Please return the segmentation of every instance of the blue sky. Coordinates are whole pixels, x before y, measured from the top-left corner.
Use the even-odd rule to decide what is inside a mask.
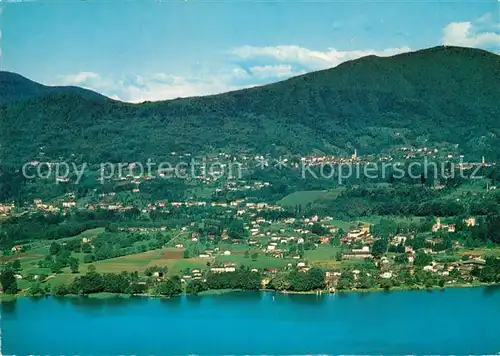
[[[41,0],[36,1],[0,0],[2,11],[0,18],[2,57],[2,69],[16,72],[44,84],[67,84],[83,86],[120,100],[136,102],[216,93],[273,82],[306,72],[333,67],[344,61],[370,54],[387,55],[444,44],[483,48],[496,52],[500,51],[499,3],[495,1],[441,1],[324,1],[320,2],[288,1],[152,1],[148,0],[122,1]]]

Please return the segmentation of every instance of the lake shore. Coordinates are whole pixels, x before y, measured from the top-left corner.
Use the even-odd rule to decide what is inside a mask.
[[[447,285],[443,287],[436,286],[429,288],[420,286],[414,287],[401,286],[388,289],[379,288],[336,290],[333,292],[326,290],[304,291],[280,291],[268,289],[260,289],[259,292],[277,293],[287,295],[318,295],[362,293],[393,292],[391,291],[441,291],[446,289],[461,288],[470,288],[494,286],[499,284],[477,283],[472,284],[464,283],[459,284]],[[75,298],[82,297],[94,299],[111,299],[115,298],[128,299],[132,297],[142,297],[162,299],[168,299],[177,297],[185,294],[185,293],[170,297],[158,295],[144,294],[136,294],[112,293],[102,292],[93,294],[81,295],[70,294],[59,296],[51,294],[41,295],[37,296],[0,294],[0,303],[13,301],[20,297],[26,297],[37,298],[51,296],[61,298]],[[239,289],[222,289],[218,290],[208,290],[200,292],[195,296],[206,296],[223,295],[232,293],[245,292],[245,290]]]

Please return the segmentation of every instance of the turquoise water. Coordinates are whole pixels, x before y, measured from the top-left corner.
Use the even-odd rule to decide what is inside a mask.
[[[1,303],[2,348],[0,354],[7,355],[41,354],[46,355],[196,355],[221,355],[360,354],[491,354],[500,352],[500,288],[491,287],[450,289],[443,291],[398,291],[386,293],[357,293],[318,296],[310,295],[287,295],[268,293],[242,293],[197,297],[185,297],[166,300],[143,298],[101,300],[85,298],[49,298],[37,299],[21,298],[14,302]]]

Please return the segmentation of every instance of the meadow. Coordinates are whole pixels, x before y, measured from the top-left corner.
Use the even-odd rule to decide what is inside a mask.
[[[312,190],[310,191],[297,191],[290,194],[281,199],[282,200],[277,201],[277,205],[285,207],[294,207],[298,205],[302,205],[305,206],[323,197],[328,193],[324,190]]]

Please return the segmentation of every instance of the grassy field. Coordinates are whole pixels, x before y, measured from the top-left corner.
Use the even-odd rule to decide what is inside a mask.
[[[306,250],[305,253],[305,259],[309,261],[334,260],[336,256],[337,253],[341,251],[341,248],[324,244],[325,245],[319,245],[317,249],[311,250]]]
[[[170,274],[177,274],[188,268],[190,269],[197,268],[207,268],[206,263],[211,261],[211,259],[191,258],[187,259],[177,258],[168,258],[170,255],[171,249],[159,249],[136,254],[100,261],[93,263],[96,268],[96,271],[102,273],[118,273],[122,271],[126,271],[130,272],[134,271],[143,272],[149,267],[154,266],[166,266],[168,269]],[[81,272],[85,272],[87,264],[80,267]]]
[[[397,223],[404,223],[408,224],[413,223],[417,223],[424,219],[425,218],[415,216],[413,217],[390,216],[385,216],[371,215],[371,216],[364,217],[362,221],[358,221],[361,223],[371,224],[370,225],[379,223],[382,219],[389,219]]]
[[[456,253],[460,256],[467,255],[487,257],[491,256],[500,257],[500,247],[496,247],[494,248],[480,248],[472,250],[461,250]]]
[[[71,237],[74,238],[80,238],[80,239],[85,237],[90,238],[92,238],[104,232],[105,232],[105,228],[101,227],[102,228],[96,228],[87,230],[81,233],[75,237]]]
[[[250,268],[264,269],[271,268],[279,268],[284,267],[291,263],[295,264],[297,262],[296,260],[275,258],[275,257],[263,254],[259,254],[257,259],[253,261],[250,257],[246,257],[241,254],[233,254],[229,256],[221,256],[217,257],[216,261],[217,263],[232,262],[236,263],[237,266],[246,266]]]
[[[317,200],[326,195],[328,191],[320,190],[315,190],[313,191],[300,191],[294,192],[286,196],[277,202],[277,206],[278,205],[285,207],[293,207],[297,205],[302,205],[304,206]]]
[[[476,180],[469,180],[465,183],[460,185],[457,189],[452,190],[449,194],[440,199],[453,199],[458,198],[469,193],[473,194],[484,193],[486,192],[486,186],[492,184],[490,179],[480,179]]]
[[[334,220],[336,219],[332,220],[331,219],[330,223],[337,228],[343,229],[344,231],[348,231],[351,229],[355,228],[358,224],[358,222],[347,221],[343,220]]]

